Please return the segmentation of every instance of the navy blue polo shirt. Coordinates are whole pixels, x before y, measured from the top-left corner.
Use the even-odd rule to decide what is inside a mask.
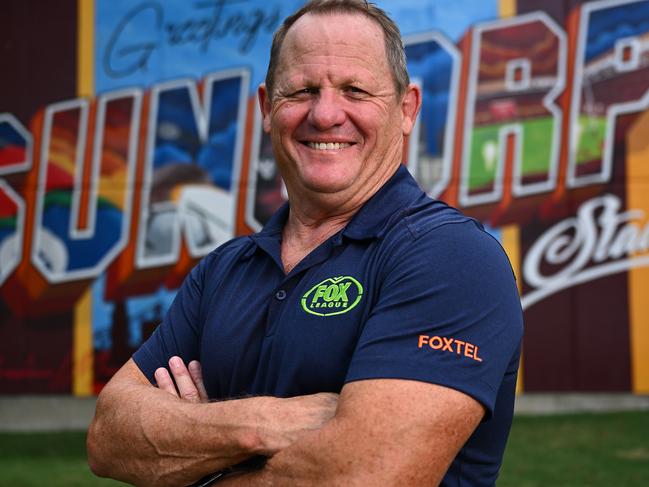
[[[348,381],[383,378],[419,380],[452,388],[470,395],[484,405],[487,415],[448,470],[443,485],[492,485],[496,479],[511,421],[522,330],[522,314],[512,269],[499,243],[476,222],[441,202],[427,198],[404,166],[357,212],[347,226],[316,248],[286,276],[280,258],[281,232],[288,215],[288,204],[278,211],[259,233],[231,240],[205,257],[188,275],[163,322],[134,355],[135,362],[153,384],[155,368],[166,366],[170,356],[180,355],[186,363],[197,358],[202,365],[206,388],[210,398],[223,399],[252,395],[292,396],[320,392],[339,392]]]

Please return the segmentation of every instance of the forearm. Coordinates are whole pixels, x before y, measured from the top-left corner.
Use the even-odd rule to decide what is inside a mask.
[[[158,388],[151,386],[132,359],[111,379],[100,395],[95,416],[88,433],[88,455],[90,466],[96,474],[130,482],[137,485],[176,486],[189,484],[207,474],[238,463],[254,455],[270,456],[287,447],[307,432],[318,429],[332,418],[336,411],[338,395],[329,393],[322,393],[283,399],[271,397],[257,397],[217,402],[208,402],[198,363],[190,363],[189,371],[178,357],[171,357],[170,366],[174,381],[164,367],[155,371]]]
[[[107,385],[98,400],[96,417],[90,428],[88,436],[89,463],[96,474],[126,481],[136,485],[179,486],[189,484],[205,474],[237,463],[261,451],[263,446],[260,436],[259,416],[253,413],[271,398],[256,398],[215,403],[193,404],[182,400],[150,386],[136,383],[116,386]]]
[[[279,453],[268,461],[262,469],[246,473],[238,473],[225,478],[215,485],[226,487],[255,487],[278,486],[301,486],[343,485],[352,486],[348,477],[347,482],[336,483],[331,472],[327,471],[328,461],[322,456],[316,458],[312,454],[316,447],[307,437],[301,437],[298,448],[290,447],[285,451]],[[324,446],[324,442],[320,440],[317,448]]]
[[[415,381],[387,380],[369,380],[348,384],[343,391],[336,416],[321,428],[306,434],[271,458],[262,470],[224,479],[218,487],[252,486],[256,487],[277,486],[313,487],[322,485],[351,487],[373,485],[404,485],[415,487],[437,485],[443,478],[451,462],[482,418],[484,411],[480,404],[461,393],[438,386]]]
[[[216,485],[226,487],[255,487],[278,486],[313,487],[329,486],[362,487],[369,485],[397,485],[398,477],[390,481],[388,477],[396,472],[385,471],[381,462],[390,462],[390,458],[381,458],[381,448],[377,445],[371,446],[367,441],[359,441],[350,424],[334,419],[320,430],[307,433],[295,443],[271,458],[261,470],[244,474],[240,474],[225,478]],[[376,484],[380,476],[381,482]]]

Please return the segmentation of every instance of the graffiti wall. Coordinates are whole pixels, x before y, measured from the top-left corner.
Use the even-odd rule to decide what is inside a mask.
[[[262,132],[255,93],[265,74],[271,37],[282,19],[301,4],[301,0],[87,0],[51,2],[9,0],[0,19],[0,51],[3,61],[0,89],[0,394],[57,393],[82,395],[96,393],[157,325],[185,275],[205,253],[232,237],[258,230],[286,197],[267,139]],[[516,271],[525,314],[526,330],[519,391],[613,391],[649,394],[649,1],[499,0],[438,2],[433,0],[386,0],[377,2],[400,24],[406,45],[410,75],[424,90],[422,113],[408,142],[404,161],[426,191],[484,222],[506,249]]]

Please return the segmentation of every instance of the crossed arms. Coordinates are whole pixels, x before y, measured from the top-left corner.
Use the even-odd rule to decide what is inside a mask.
[[[270,457],[263,470],[223,479],[218,486],[314,485],[386,485],[431,486],[440,482],[452,460],[477,426],[484,414],[483,405],[465,394],[442,386],[410,380],[378,379],[351,382],[344,386],[340,395],[325,393],[290,398],[256,397],[208,403],[197,361],[185,366],[180,359],[172,358],[169,365],[176,386],[164,368],[156,371],[157,388],[152,386],[132,360],[126,363],[103,390],[98,400],[96,414],[88,434],[89,463],[96,474],[116,478],[138,485],[185,486],[207,474],[240,462],[255,455]]]

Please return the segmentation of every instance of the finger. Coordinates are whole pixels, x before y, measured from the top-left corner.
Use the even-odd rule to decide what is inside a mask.
[[[199,397],[203,402],[207,402],[209,398],[204,384],[202,372],[202,368],[199,361],[194,360],[189,363],[188,367],[190,375],[199,393]]]
[[[178,397],[178,393],[176,389],[175,385],[167,369],[163,367],[157,368],[154,373],[154,377],[156,381],[158,388]]]
[[[175,356],[170,359],[169,364],[170,369],[176,384],[177,389],[180,397],[191,402],[200,402],[200,398],[198,390],[192,379],[186,366],[180,357]]]

